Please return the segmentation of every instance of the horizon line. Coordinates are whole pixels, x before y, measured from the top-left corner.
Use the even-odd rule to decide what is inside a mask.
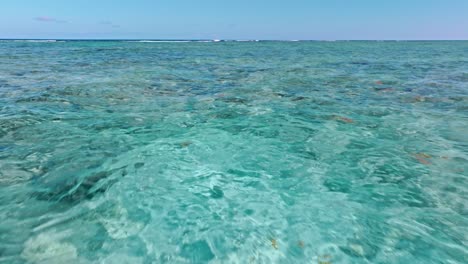
[[[95,41],[160,41],[204,41],[223,42],[236,41],[240,42],[245,41],[249,41],[253,42],[258,41],[288,41],[292,42],[309,41],[468,41],[468,39],[246,39],[220,39],[202,38],[198,39],[182,38],[0,38],[0,40],[56,40]]]

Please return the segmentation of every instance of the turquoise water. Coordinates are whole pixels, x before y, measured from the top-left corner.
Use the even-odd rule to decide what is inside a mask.
[[[229,42],[145,43],[120,41],[46,42],[2,41],[0,47],[0,263],[420,263],[466,263],[468,255],[468,42]]]

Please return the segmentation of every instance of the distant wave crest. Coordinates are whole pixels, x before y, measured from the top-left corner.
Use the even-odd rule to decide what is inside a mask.
[[[51,43],[64,42],[68,42],[65,40],[56,40],[52,39],[44,40],[38,40],[16,39],[1,39],[0,42],[15,42],[38,43]]]

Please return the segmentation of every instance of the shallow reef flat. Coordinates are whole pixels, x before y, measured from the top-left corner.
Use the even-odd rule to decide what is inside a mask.
[[[466,263],[468,227],[468,42],[183,42],[68,41],[45,42],[1,41],[0,50],[0,263],[374,263]]]

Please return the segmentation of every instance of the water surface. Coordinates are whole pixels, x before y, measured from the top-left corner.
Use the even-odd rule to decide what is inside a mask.
[[[1,41],[0,50],[0,263],[405,263],[466,263],[468,224],[468,42],[187,42],[175,43],[108,41],[29,42],[23,41]]]

